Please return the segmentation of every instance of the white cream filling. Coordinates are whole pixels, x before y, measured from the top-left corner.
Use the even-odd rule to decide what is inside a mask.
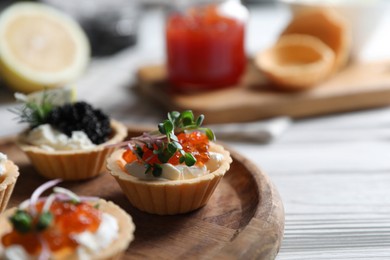
[[[119,231],[119,226],[117,220],[112,216],[106,213],[103,213],[101,223],[98,229],[95,233],[89,232],[83,232],[72,237],[78,242],[79,246],[76,250],[80,260],[86,260],[90,259],[90,255],[100,251],[107,247],[118,237]]]
[[[199,177],[214,171],[219,168],[223,159],[223,155],[218,153],[213,152],[209,152],[209,156],[210,158],[206,164],[202,167],[196,166],[187,166],[183,164],[178,165],[174,166],[174,165],[168,163],[162,164],[162,175],[158,178],[169,180],[178,180],[191,179]],[[133,176],[143,180],[150,180],[157,179],[150,173],[145,174],[146,167],[141,163],[136,161],[126,164],[125,167],[126,171]]]
[[[87,232],[83,232],[72,237],[79,243],[79,245],[76,250],[79,260],[87,260],[91,259],[91,255],[95,254],[100,251],[109,246],[114,240],[118,238],[119,230],[119,226],[117,221],[114,217],[107,213],[103,213],[102,216],[101,222],[98,229],[95,233]],[[17,259],[20,260],[27,260],[36,259],[36,257],[30,256],[22,246],[18,245],[13,245],[8,247],[4,249],[0,242],[0,259],[13,260]]]
[[[85,150],[94,148],[95,146],[85,133],[81,131],[76,131],[72,132],[72,136],[70,137],[56,130],[48,124],[43,124],[31,130],[27,135],[25,141],[33,145],[41,148],[48,151],[77,150]]]
[[[22,246],[18,245],[13,245],[6,248],[7,249],[2,248],[0,250],[0,258],[6,260],[12,260],[16,259],[21,260],[27,260],[34,259],[35,257],[33,258],[28,254]],[[0,245],[0,247],[2,247],[2,245]]]
[[[6,171],[5,164],[8,159],[6,154],[0,153],[0,175],[1,177],[4,173],[5,174]]]

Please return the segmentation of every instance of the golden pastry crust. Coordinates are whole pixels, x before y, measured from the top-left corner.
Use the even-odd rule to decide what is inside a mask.
[[[122,158],[123,149],[115,151],[107,160],[107,167],[111,174],[116,180],[132,205],[142,211],[160,215],[170,215],[184,213],[197,209],[205,205],[211,196],[219,182],[230,167],[232,160],[230,153],[221,146],[210,142],[210,151],[216,152],[222,154],[224,158],[219,168],[215,171],[197,178],[182,180],[164,180],[158,179],[149,181],[139,179],[123,171],[117,162],[126,163]]]
[[[316,9],[304,11],[296,14],[288,26],[283,30],[282,35],[293,34],[302,34],[314,36],[322,41],[334,51],[335,55],[334,65],[331,71],[335,72],[342,68],[347,63],[351,48],[351,32],[346,20],[338,13],[333,10],[324,8],[325,9]]]
[[[0,213],[4,211],[7,206],[8,202],[10,198],[19,175],[19,170],[17,166],[11,161],[7,160],[5,164],[5,168],[6,170],[3,176],[1,177],[0,182]]]
[[[134,240],[134,236],[135,226],[133,222],[131,217],[123,210],[115,204],[110,201],[106,201],[101,198],[98,202],[89,203],[93,205],[99,204],[99,210],[103,212],[107,213],[114,217],[118,221],[119,231],[118,238],[115,240],[103,250],[91,255],[91,259],[98,260],[103,260],[120,259],[128,247],[130,243]],[[16,210],[18,208],[13,208],[5,211],[0,217],[0,226],[2,227],[0,230],[0,238],[5,234],[10,232],[13,229],[8,219]],[[62,250],[51,257],[50,259],[55,260],[69,260],[78,259],[76,252],[71,252],[68,250]]]
[[[30,145],[23,142],[24,134],[20,136],[18,144],[20,148],[24,151],[39,174],[49,179],[53,179],[60,178],[64,180],[79,180],[88,179],[96,176],[101,173],[106,159],[110,153],[115,149],[113,148],[108,148],[107,145],[114,144],[123,141],[127,134],[127,128],[122,124],[114,120],[111,120],[111,126],[114,132],[114,133],[111,139],[104,143],[96,146],[95,148],[87,150],[59,151],[47,151],[36,146]]]
[[[255,60],[256,65],[276,86],[285,90],[299,90],[313,87],[328,77],[332,73],[335,56],[333,51],[324,43],[320,40],[312,36],[299,34],[289,34],[282,36],[274,46],[256,55]]]

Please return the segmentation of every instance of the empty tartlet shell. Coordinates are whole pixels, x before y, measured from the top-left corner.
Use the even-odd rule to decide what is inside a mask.
[[[320,40],[312,36],[295,34],[282,36],[276,44],[270,48],[257,54],[255,58],[255,64],[267,77],[271,81],[278,87],[288,90],[299,90],[313,87],[331,74],[334,60],[334,54],[332,50]]]
[[[113,136],[107,141],[91,149],[85,150],[59,151],[48,151],[36,146],[24,142],[25,134],[23,134],[19,137],[18,146],[24,151],[39,174],[49,179],[78,180],[88,179],[96,176],[102,172],[107,156],[115,149],[111,147],[107,147],[107,145],[114,144],[123,141],[127,134],[127,128],[122,124],[114,120],[111,120],[111,125],[113,132]]]
[[[206,204],[225,173],[229,170],[232,159],[229,152],[220,145],[214,143],[210,143],[210,150],[222,154],[224,158],[219,168],[213,172],[193,179],[179,180],[164,180],[160,179],[152,180],[142,180],[131,175],[123,171],[119,163],[125,164],[122,155],[125,150],[121,149],[114,152],[107,160],[107,167],[111,174],[116,179],[122,190],[132,205],[142,211],[154,214],[163,215],[171,215],[189,212],[199,208]]]
[[[313,36],[321,40],[333,50],[335,54],[335,58],[332,71],[334,72],[339,70],[347,63],[351,49],[351,32],[347,22],[340,14],[333,10],[325,8],[321,9],[311,9],[297,13],[292,20],[284,30],[281,35],[296,34],[303,34]]]
[[[8,160],[5,163],[5,167],[6,171],[5,171],[4,175],[0,176],[0,213],[4,211],[6,208],[12,193],[18,177],[19,175],[19,169],[12,161]]]
[[[134,240],[134,236],[135,226],[133,222],[131,217],[125,211],[115,204],[110,201],[106,201],[102,199],[97,200],[99,201],[89,203],[92,205],[99,205],[98,209],[103,212],[110,214],[112,216],[118,221],[119,231],[118,237],[109,245],[104,249],[91,255],[91,259],[102,260],[109,260],[120,259],[128,247],[130,243]],[[10,223],[8,218],[13,215],[17,208],[15,207],[5,211],[0,217],[0,238],[4,235],[12,231],[12,227]],[[50,259],[60,260],[65,259],[78,259],[77,253],[68,249],[57,251]]]

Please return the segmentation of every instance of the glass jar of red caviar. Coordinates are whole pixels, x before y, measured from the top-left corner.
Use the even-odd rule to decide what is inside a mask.
[[[168,78],[174,90],[183,91],[205,90],[222,88],[232,86],[238,83],[245,69],[246,63],[246,58],[244,44],[245,25],[248,18],[248,10],[241,4],[239,0],[215,1],[191,1],[179,0],[174,9],[170,13],[167,19],[166,26],[166,39],[167,61]]]

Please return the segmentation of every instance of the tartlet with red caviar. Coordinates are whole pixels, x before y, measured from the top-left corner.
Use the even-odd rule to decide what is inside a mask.
[[[113,153],[107,160],[107,168],[118,183],[132,205],[142,211],[162,215],[170,215],[189,212],[199,208],[206,204],[225,173],[229,170],[232,160],[229,152],[220,145],[213,142],[215,138],[213,133],[210,129],[201,127],[204,116],[200,116],[195,120],[192,111],[185,111],[181,113],[175,111],[168,114],[168,119],[159,125],[156,131],[145,133],[141,136],[133,138],[129,141],[118,145],[122,147]]]
[[[19,170],[17,166],[10,160],[6,157],[8,156],[0,152],[0,213],[4,211],[7,206],[9,200],[12,193],[18,177],[19,175]]]
[[[32,94],[35,98],[19,95],[19,99],[23,99],[25,103],[21,109],[16,111],[19,115],[22,122],[28,122],[29,126],[28,130],[19,135],[18,142],[19,147],[24,151],[39,174],[49,179],[79,180],[88,179],[96,176],[102,172],[106,158],[114,150],[106,145],[113,144],[123,141],[127,134],[127,130],[125,126],[119,122],[111,119],[99,109],[94,108],[89,104],[85,102],[74,102],[67,100],[58,102],[58,98],[56,99],[57,90],[51,90]]]
[[[13,208],[6,211],[0,216],[0,259],[119,259],[134,238],[133,234],[135,227],[129,215],[113,203],[94,197],[80,197],[69,190],[56,186],[53,193],[47,197],[39,197],[45,190],[56,185],[60,180],[52,180],[40,186],[32,195],[30,199],[20,204],[18,208]]]

